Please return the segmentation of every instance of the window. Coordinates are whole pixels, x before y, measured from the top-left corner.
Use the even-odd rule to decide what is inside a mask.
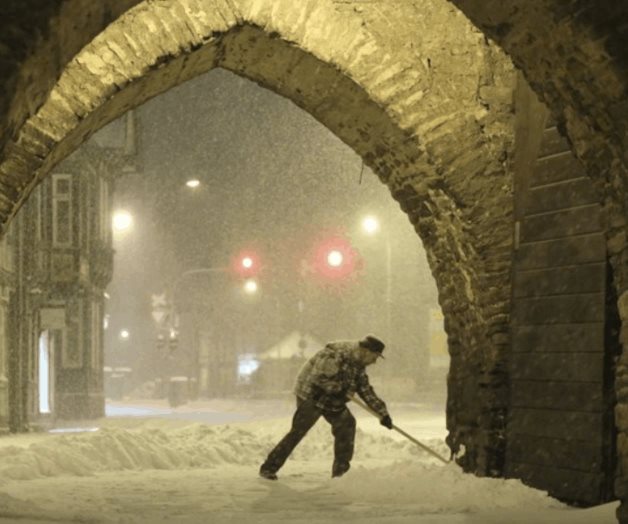
[[[53,174],[52,178],[53,192],[52,190],[53,236],[53,246],[58,247],[68,247],[72,245],[72,233],[73,229],[72,214],[72,208],[71,175],[65,174]]]
[[[98,214],[99,224],[99,238],[105,242],[108,242],[111,231],[111,225],[109,213],[109,189],[108,182],[103,178],[99,178],[99,192],[98,196],[99,200]]]

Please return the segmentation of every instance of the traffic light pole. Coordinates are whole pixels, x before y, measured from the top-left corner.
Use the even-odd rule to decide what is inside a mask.
[[[185,271],[174,280],[170,287],[170,293],[174,304],[175,295],[178,284],[186,277],[196,274],[200,274],[224,272],[228,271],[228,267],[209,267],[207,268],[201,268],[193,269]]]
[[[176,278],[169,287],[167,294],[170,298],[170,304],[171,308],[170,315],[170,327],[172,328],[177,327],[173,325],[176,312],[175,304],[176,300],[176,294],[178,286],[186,277],[199,274],[224,273],[228,271],[228,267],[224,267],[216,266],[217,267],[198,268],[185,271]]]
[[[178,347],[178,340],[179,336],[178,329],[178,319],[176,311],[176,294],[179,286],[184,279],[194,275],[203,274],[224,273],[228,271],[228,267],[217,267],[198,268],[185,271],[175,278],[167,288],[166,295],[169,300],[169,311],[166,329],[168,333],[162,343],[163,348],[164,362],[173,355],[172,354]],[[164,373],[162,380],[167,389],[167,384],[165,383],[166,377]]]

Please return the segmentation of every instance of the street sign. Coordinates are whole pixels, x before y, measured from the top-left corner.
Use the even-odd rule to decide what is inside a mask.
[[[161,293],[163,294],[151,294],[151,297],[152,309],[167,309],[168,305],[167,304],[166,293]]]
[[[162,310],[153,310],[151,314],[154,320],[158,325],[162,325],[165,324],[165,320],[166,320],[168,315],[168,311],[166,310],[160,309]]]

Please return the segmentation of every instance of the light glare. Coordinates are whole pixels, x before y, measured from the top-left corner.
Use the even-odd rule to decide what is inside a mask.
[[[343,260],[343,256],[341,252],[337,250],[334,250],[330,251],[327,257],[327,261],[330,266],[334,267],[338,267],[342,264]]]
[[[373,216],[366,216],[362,222],[362,226],[365,232],[370,235],[374,234],[378,231],[380,226],[377,218]]]
[[[245,282],[244,287],[244,291],[248,294],[253,294],[257,292],[258,288],[257,282],[254,280],[250,279]]]
[[[113,226],[114,230],[119,231],[124,231],[128,229],[132,226],[133,218],[131,214],[128,211],[120,210],[114,213],[112,221]]]
[[[195,188],[199,186],[200,185],[200,181],[197,179],[191,179],[186,182],[186,186],[191,188]]]

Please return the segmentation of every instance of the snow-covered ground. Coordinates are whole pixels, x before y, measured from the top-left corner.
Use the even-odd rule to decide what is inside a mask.
[[[515,480],[483,479],[462,473],[455,464],[443,465],[397,433],[381,427],[376,420],[356,406],[352,408],[358,419],[355,457],[351,471],[339,479],[331,479],[332,439],[327,422],[320,420],[279,473],[278,482],[261,479],[256,475],[260,462],[289,427],[292,401],[224,401],[195,402],[174,410],[157,401],[109,404],[107,419],[84,424],[82,432],[30,434],[0,438],[0,522],[75,522],[256,524],[287,523],[302,524],[356,522],[371,524],[530,524],[614,524],[616,503],[585,510],[570,508]],[[395,424],[447,457],[442,410],[419,405],[402,404],[390,406]]]

